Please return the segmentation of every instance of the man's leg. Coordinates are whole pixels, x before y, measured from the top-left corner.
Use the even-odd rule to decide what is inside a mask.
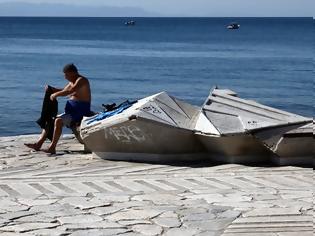
[[[41,135],[39,139],[36,143],[25,143],[24,145],[28,147],[37,151],[39,151],[45,141],[47,137],[47,133],[43,128]]]
[[[43,151],[48,153],[55,154],[56,152],[56,147],[60,137],[62,133],[63,123],[63,122],[62,118],[58,118],[54,120],[56,121],[55,122],[54,131],[52,143],[50,145],[48,149],[43,150]]]

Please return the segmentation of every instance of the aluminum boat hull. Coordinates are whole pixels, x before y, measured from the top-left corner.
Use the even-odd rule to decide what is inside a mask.
[[[314,133],[313,135],[314,126],[312,118],[304,117],[260,104],[253,101],[239,98],[235,92],[230,90],[214,88],[211,92],[209,96],[203,105],[200,117],[203,116],[203,128],[196,134],[207,150],[207,152],[217,160],[225,162],[250,163],[264,161],[272,161],[279,164],[311,164],[313,161],[314,149]],[[207,125],[215,128],[216,132],[214,133],[206,129]]]
[[[166,161],[167,162],[178,161],[197,160],[203,157],[203,146],[195,137],[193,129],[200,109],[170,97],[165,93],[161,93],[144,99],[140,100],[134,105],[121,113],[98,122],[94,122],[88,125],[88,118],[84,119],[81,126],[81,137],[88,148],[96,155],[106,159],[154,162]]]

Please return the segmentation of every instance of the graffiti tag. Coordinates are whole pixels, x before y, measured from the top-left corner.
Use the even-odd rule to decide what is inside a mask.
[[[138,127],[133,125],[127,125],[129,126],[113,127],[105,129],[105,138],[107,139],[111,138],[115,138],[116,140],[121,142],[128,143],[135,141],[138,142],[142,142],[146,140],[145,135],[142,130]]]

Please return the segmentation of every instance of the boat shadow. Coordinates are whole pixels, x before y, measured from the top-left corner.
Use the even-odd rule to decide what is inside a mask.
[[[199,168],[214,167],[231,165],[231,168],[235,168],[238,166],[252,167],[269,168],[291,166],[307,168],[314,168],[313,158],[309,158],[309,161],[304,161],[301,163],[280,163],[279,158],[275,156],[262,158],[260,157],[247,157],[226,157],[221,160],[224,160],[219,162],[220,158],[211,159],[211,158],[198,159],[194,160],[193,159],[185,160],[181,160],[173,161],[175,160],[168,161],[164,159],[151,161],[150,157],[137,159],[138,158],[111,158],[97,157],[102,160],[112,162],[120,162],[145,164],[156,165],[162,165],[178,167],[186,167],[198,169]],[[67,149],[53,155],[60,157],[66,154],[70,154],[83,155],[91,154],[91,152],[84,150],[71,150]],[[247,161],[250,160],[255,160],[255,159],[260,161]]]
[[[121,159],[117,160],[102,158],[100,158],[107,161],[118,162],[126,162],[143,164],[158,165],[163,165],[177,167],[185,167],[198,169],[211,167],[226,166],[230,165],[230,168],[245,167],[271,168],[282,167],[288,167],[290,166],[306,168],[314,168],[314,164],[312,161],[299,163],[280,163],[277,157],[273,157],[274,159],[268,157],[264,161],[250,162],[242,162],[232,161],[226,162],[227,161],[208,160],[210,159],[202,160],[196,160],[174,161],[163,161],[157,162],[157,161],[133,160],[123,160]],[[228,167],[223,169],[229,169]]]

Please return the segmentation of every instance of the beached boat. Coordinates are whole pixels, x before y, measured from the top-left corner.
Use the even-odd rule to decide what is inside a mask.
[[[200,140],[205,146],[215,160],[227,162],[249,162],[266,161],[271,158],[278,163],[293,163],[309,164],[312,162],[313,150],[313,119],[290,113],[260,104],[254,101],[239,98],[235,92],[230,90],[214,88],[211,92],[202,108],[201,117],[203,117],[203,127],[209,126],[214,127],[217,131],[216,133],[210,132],[204,129],[196,133]]]
[[[167,161],[189,160],[203,156],[201,155],[193,155],[204,150],[200,142],[195,138],[194,131],[200,111],[200,108],[191,105],[180,101],[164,92],[145,98],[140,100],[135,103],[112,110],[114,111],[100,113],[92,117],[85,117],[81,124],[81,136],[87,148],[98,156],[108,159],[144,161],[152,162]]]
[[[311,164],[313,159],[314,124],[312,119],[263,105],[251,100],[241,99],[233,90],[214,88],[201,108],[196,107],[178,100],[164,92],[145,98],[133,103],[127,102],[110,111],[100,113],[92,117],[85,117],[82,122],[80,133],[83,141],[87,148],[99,156],[108,159],[146,161],[150,162],[199,160],[204,159],[230,163],[252,163],[273,161],[280,164]]]

